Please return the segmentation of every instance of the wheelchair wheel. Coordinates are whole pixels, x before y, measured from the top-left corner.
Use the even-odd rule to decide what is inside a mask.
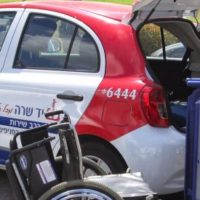
[[[77,180],[78,181],[64,182],[63,182],[53,187],[39,198],[39,200],[122,200],[122,199],[118,194],[107,187],[103,185],[94,182]]]
[[[86,177],[97,175],[107,175],[107,173],[94,161],[86,157],[82,157],[83,167],[83,176]],[[60,171],[62,171],[62,158],[63,157],[59,156],[57,157],[56,158],[56,168]]]
[[[97,163],[90,159],[86,157],[84,157],[82,158],[83,164],[83,173],[84,177],[86,177],[96,175],[107,175],[107,174]]]

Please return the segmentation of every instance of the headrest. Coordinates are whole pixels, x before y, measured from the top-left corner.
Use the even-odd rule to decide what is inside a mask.
[[[56,21],[52,19],[45,17],[39,17],[37,18],[33,18],[30,23],[27,31],[27,34],[34,36],[42,36],[51,37],[55,31],[57,27]]]

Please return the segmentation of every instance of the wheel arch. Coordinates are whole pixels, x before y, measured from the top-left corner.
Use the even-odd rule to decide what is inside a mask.
[[[80,144],[91,142],[97,142],[103,144],[108,148],[112,150],[118,157],[119,159],[127,169],[128,167],[128,166],[125,160],[120,153],[112,144],[107,141],[102,139],[102,138],[92,135],[87,135],[87,134],[85,135],[79,135],[79,138]]]

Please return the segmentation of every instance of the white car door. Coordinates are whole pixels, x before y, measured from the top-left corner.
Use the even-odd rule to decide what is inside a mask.
[[[88,106],[99,84],[103,78],[105,63],[104,52],[99,40],[93,31],[81,22],[65,15],[46,11],[27,9],[24,13],[18,26],[8,52],[3,69],[0,75],[0,132],[1,136],[0,145],[1,149],[8,147],[9,141],[13,134],[24,129],[32,128],[49,122],[58,121],[60,117],[45,119],[44,114],[45,112],[63,109],[70,115],[73,124],[75,125]]]
[[[8,52],[9,47],[15,31],[21,17],[23,13],[24,9],[1,9],[0,12],[0,71],[3,68],[6,56]],[[6,138],[1,137],[0,144],[2,147],[0,151],[0,166],[1,168],[1,164],[4,163],[5,159],[7,158],[8,154],[7,150],[5,149],[3,144],[5,143],[6,139],[8,136],[4,137]],[[6,112],[6,107],[4,107],[3,108],[2,103],[0,100],[0,112]],[[0,127],[0,133],[2,133],[3,129],[3,127]],[[0,120],[1,121],[2,121],[1,117]],[[2,94],[0,95],[1,97],[2,95]]]

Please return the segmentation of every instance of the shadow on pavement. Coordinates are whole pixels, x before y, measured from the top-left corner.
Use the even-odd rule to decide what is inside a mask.
[[[5,171],[1,170],[0,171],[0,200],[11,200],[15,199],[12,193],[12,192],[7,176]]]

